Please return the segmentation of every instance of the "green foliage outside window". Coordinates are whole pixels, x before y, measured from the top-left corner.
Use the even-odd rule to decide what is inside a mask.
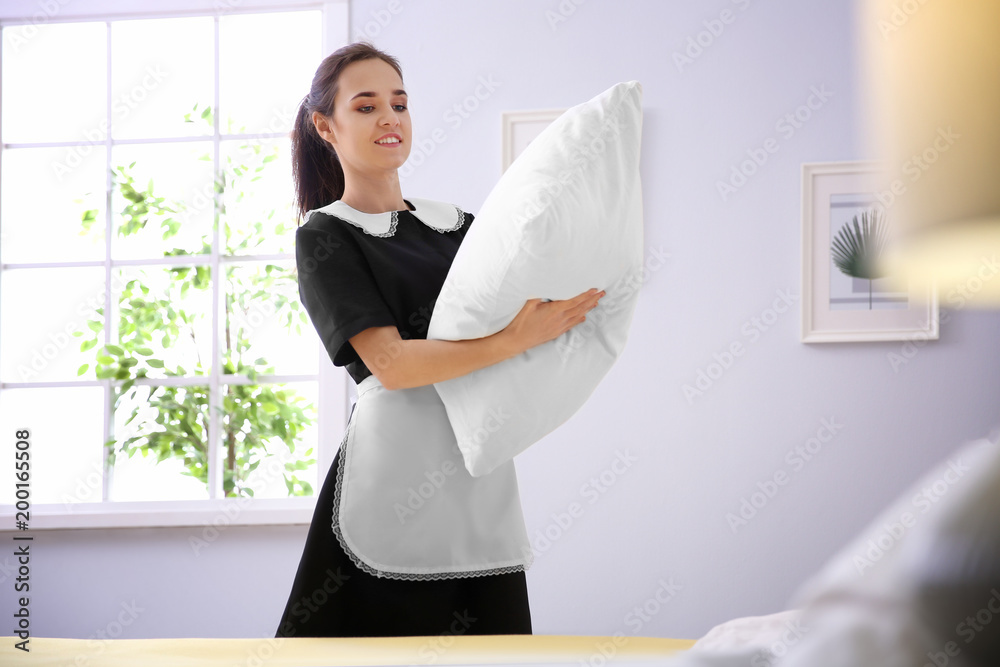
[[[154,294],[140,278],[128,279],[117,299],[118,327],[117,344],[103,345],[103,318],[87,322],[93,335],[82,340],[81,351],[93,350],[96,378],[112,378],[115,412],[126,397],[135,402],[141,388],[150,390],[149,396],[132,409],[126,425],[147,412],[153,416],[137,422],[138,435],[123,440],[113,437],[105,443],[112,467],[117,455],[156,455],[158,463],[168,459],[181,459],[185,473],[208,486],[208,447],[219,445],[209,442],[208,386],[136,386],[136,380],[147,377],[150,369],[161,369],[168,378],[208,374],[211,360],[194,359],[192,371],[157,358],[150,344],[154,339],[166,350],[186,336],[196,340],[195,315],[184,310],[184,297],[193,291],[210,293],[212,282],[209,265],[163,267],[171,276],[166,294]],[[232,325],[239,313],[245,318],[255,309],[265,310],[290,332],[309,323],[297,300],[284,295],[297,293],[294,270],[266,263],[260,276],[238,268],[225,271],[225,337],[221,358],[220,378],[225,387],[219,423],[224,449],[219,461],[223,468],[223,489],[225,497],[254,495],[246,480],[266,456],[265,442],[277,438],[294,454],[302,431],[312,425],[314,408],[305,398],[279,385],[225,384],[225,375],[243,375],[254,381],[261,374],[275,373],[265,358],[248,359],[251,341],[242,327]],[[164,242],[179,233],[187,204],[156,196],[152,178],[144,188],[135,183],[132,164],[112,168],[113,187],[122,195],[125,205],[111,214],[117,217],[119,237],[128,237],[159,225]],[[230,157],[215,182],[215,191],[240,201],[276,157],[277,146],[270,150],[249,141],[240,147],[238,161]],[[251,254],[268,234],[285,235],[294,228],[284,222],[273,223],[274,209],[261,220],[233,220],[219,197],[215,219],[223,224],[220,236],[226,254]],[[312,485],[295,474],[317,462],[311,448],[284,463],[283,477],[290,496],[313,495]],[[203,234],[200,248],[172,248],[163,252],[164,257],[211,253],[211,238]],[[91,232],[99,211],[86,210],[81,213],[82,234]],[[194,121],[188,113],[185,121],[213,123],[212,109],[207,106]],[[90,364],[80,366],[78,376],[86,373]]]

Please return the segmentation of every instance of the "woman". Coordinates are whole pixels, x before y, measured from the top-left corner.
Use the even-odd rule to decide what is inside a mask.
[[[409,155],[412,132],[400,67],[394,58],[364,42],[342,47],[323,60],[300,107],[291,137],[299,217],[307,220],[295,232],[300,297],[335,365],[345,366],[359,388],[344,439],[321,489],[303,553],[276,636],[401,636],[451,634],[531,634],[531,626],[524,569],[531,563],[512,463],[474,479],[467,472],[433,384],[497,363],[555,338],[581,322],[604,294],[593,289],[568,300],[530,299],[506,329],[484,338],[455,341],[425,339],[433,305],[455,254],[474,217],[445,202],[402,197],[397,171]]]

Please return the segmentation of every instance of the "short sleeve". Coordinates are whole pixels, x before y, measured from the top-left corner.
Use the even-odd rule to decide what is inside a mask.
[[[396,321],[380,293],[371,268],[356,241],[347,233],[339,233],[336,225],[324,228],[302,226],[296,229],[296,259],[300,299],[334,365],[343,366],[360,359],[349,340],[353,336],[369,327],[395,325]]]

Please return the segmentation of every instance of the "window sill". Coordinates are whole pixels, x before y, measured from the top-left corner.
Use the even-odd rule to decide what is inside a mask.
[[[17,533],[44,530],[102,528],[242,526],[259,525],[301,525],[310,523],[314,512],[316,496],[285,498],[231,498],[211,500],[110,502],[101,503],[43,504],[32,505],[27,530],[23,531],[16,529],[15,507],[9,504],[0,505],[0,534],[7,532]]]

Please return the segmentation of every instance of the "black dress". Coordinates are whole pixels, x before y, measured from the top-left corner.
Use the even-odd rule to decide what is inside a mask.
[[[420,208],[407,201],[410,210],[365,215],[339,203],[342,218],[328,213],[329,207],[311,213],[296,233],[296,253],[300,298],[335,366],[344,366],[357,384],[372,374],[348,341],[350,337],[369,327],[395,325],[404,339],[425,338],[433,307],[456,252],[474,217],[450,205],[432,207],[427,200],[414,199]],[[525,573],[521,571],[427,580],[409,580],[376,576],[358,568],[341,547],[331,528],[337,467],[342,451],[338,450],[320,491],[292,588],[275,637],[339,637],[486,634],[532,634]]]

